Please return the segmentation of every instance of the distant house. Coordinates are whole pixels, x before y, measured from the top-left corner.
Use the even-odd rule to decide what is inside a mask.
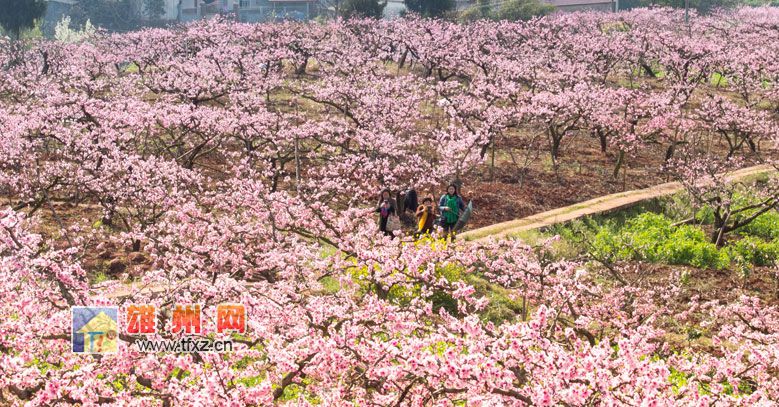
[[[557,10],[569,12],[585,10],[606,11],[614,11],[614,1],[610,0],[546,0],[544,1],[555,6]]]
[[[383,18],[387,19],[391,19],[395,18],[400,17],[403,12],[406,11],[406,7],[404,1],[400,0],[388,0],[386,5],[383,11]]]
[[[564,12],[569,12],[586,10],[610,12],[615,9],[614,5],[617,0],[540,0],[546,3],[555,6],[556,10]],[[477,0],[455,0],[457,10],[464,10],[474,6],[477,4]],[[494,5],[503,3],[505,1],[499,0],[489,0]]]
[[[180,0],[179,7],[178,20],[184,22],[221,15],[231,15],[243,22],[256,22],[280,20],[306,20],[314,18],[319,12],[319,0],[214,0],[210,2],[202,0]]]
[[[245,22],[254,22],[280,19],[303,20],[311,19],[317,15],[319,2],[310,0],[240,0],[238,10],[239,20]]]

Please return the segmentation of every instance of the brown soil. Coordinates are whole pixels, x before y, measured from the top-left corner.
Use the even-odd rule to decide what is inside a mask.
[[[485,164],[464,177],[463,191],[474,191],[474,213],[467,229],[477,228],[571,205],[602,196],[630,190],[641,189],[671,181],[662,170],[665,158],[665,146],[653,145],[641,149],[637,155],[627,157],[622,169],[615,180],[613,173],[616,157],[610,152],[602,153],[596,139],[584,137],[568,139],[559,159],[559,168],[557,176],[551,166],[548,152],[543,152],[525,168],[514,164],[509,158],[497,159],[492,179],[490,175],[490,166]],[[508,157],[510,146],[498,151],[498,155]],[[511,149],[515,157],[521,156],[524,152]],[[744,165],[755,165],[755,161],[748,161]]]
[[[764,267],[755,267],[749,275],[744,277],[731,270],[716,270],[700,269],[684,266],[641,263],[634,263],[623,269],[625,279],[632,281],[640,281],[639,285],[648,289],[673,286],[680,287],[678,294],[663,299],[663,304],[668,307],[673,318],[659,321],[659,326],[665,329],[668,333],[665,338],[672,349],[684,349],[716,353],[720,351],[711,341],[710,331],[716,327],[701,325],[702,321],[711,319],[706,309],[701,309],[688,315],[685,319],[679,318],[681,312],[688,310],[693,301],[701,304],[709,302],[720,304],[735,304],[740,296],[758,297],[768,306],[779,305],[779,286],[775,269]],[[683,282],[679,277],[682,272],[688,274]],[[628,270],[636,270],[631,275]]]
[[[99,229],[94,230],[97,234],[94,239],[87,239],[88,244],[84,245],[85,252],[80,254],[81,265],[86,271],[91,281],[97,277],[113,279],[125,274],[131,278],[140,276],[151,267],[151,261],[148,255],[141,252],[134,252],[129,244],[122,246],[111,241],[108,236],[111,232]],[[36,232],[41,234],[44,238],[53,240],[56,249],[65,249],[71,247],[71,242],[66,236],[62,234],[60,225],[67,227],[78,225],[83,230],[90,230],[101,217],[101,209],[95,205],[85,204],[74,204],[62,202],[52,202],[38,210],[35,215],[40,217],[41,221]],[[102,247],[97,246],[103,241]]]

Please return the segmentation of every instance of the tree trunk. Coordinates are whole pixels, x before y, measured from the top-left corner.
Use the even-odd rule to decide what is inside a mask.
[[[723,240],[724,234],[724,226],[723,226],[719,228],[715,227],[714,231],[712,233],[711,239],[711,243],[716,244],[717,248],[721,248],[723,246],[724,238]]]
[[[305,73],[306,71],[307,66],[309,57],[306,57],[302,63],[296,68],[296,74],[301,75]]]
[[[551,135],[551,154],[553,161],[556,161],[559,155],[559,151],[561,143],[562,136],[557,134],[555,133],[557,132],[552,132]]]
[[[657,78],[657,75],[653,70],[647,63],[642,61],[641,64],[642,69],[644,70],[647,75],[653,78]]]
[[[403,68],[405,65],[405,64],[409,50],[405,50],[400,59],[398,63],[398,68],[399,70]]]
[[[601,151],[602,153],[606,153],[607,149],[607,144],[608,146],[607,139],[605,134],[602,130],[598,130],[597,133],[599,138]]]
[[[493,138],[491,145],[491,154],[490,175],[490,180],[493,181],[494,179],[495,158],[495,141]]]
[[[613,178],[616,180],[618,176],[620,170],[623,164],[624,160],[624,151],[620,149],[618,157],[613,173]]]
[[[670,160],[673,156],[674,155],[677,143],[676,142],[672,142],[670,146],[668,148],[666,152],[665,159],[666,162]]]
[[[724,244],[724,236],[729,230],[727,227],[727,223],[729,219],[730,214],[730,210],[728,209],[724,217],[720,214],[719,210],[715,211],[714,216],[715,217],[714,228],[711,238],[711,243],[715,244],[717,248],[721,248]]]
[[[551,135],[551,156],[553,168],[556,177],[559,183],[561,181],[558,164],[559,151],[561,143],[562,136],[553,131],[550,135]]]
[[[101,219],[101,223],[106,226],[109,227],[113,227],[113,210],[104,215]]]
[[[748,137],[747,140],[750,150],[753,154],[756,153],[757,153],[757,146],[752,137]]]

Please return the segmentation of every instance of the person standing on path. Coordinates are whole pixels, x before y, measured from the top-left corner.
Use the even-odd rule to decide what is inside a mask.
[[[445,234],[450,235],[454,238],[453,231],[461,212],[465,210],[465,205],[463,200],[457,192],[457,188],[455,184],[450,184],[447,188],[447,193],[441,196],[438,205],[440,215],[440,224],[443,229]]]
[[[395,216],[397,213],[397,205],[391,195],[391,191],[388,189],[384,189],[381,193],[379,202],[375,212],[379,213],[379,231],[388,236],[392,236],[392,230],[388,230],[388,223],[391,216]]]
[[[419,205],[417,192],[413,186],[410,186],[406,192],[404,196],[404,211],[415,211]]]
[[[417,228],[417,237],[432,232],[435,222],[435,214],[434,199],[432,195],[424,198],[422,204],[418,206],[415,215],[418,221]]]

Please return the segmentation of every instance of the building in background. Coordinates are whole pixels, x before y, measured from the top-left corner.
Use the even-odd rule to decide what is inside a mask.
[[[566,12],[583,11],[599,11],[610,12],[615,10],[618,0],[540,0],[543,2],[554,6],[556,11]],[[459,11],[464,11],[477,5],[477,0],[455,0],[456,8]],[[490,0],[490,4],[494,8],[506,2],[503,0]]]
[[[319,12],[319,0],[214,0],[209,2],[205,0],[180,0],[179,5],[178,21],[186,22],[202,18],[208,18],[218,15],[232,16],[243,22],[256,22],[286,20],[307,20],[316,17]]]
[[[299,21],[312,19],[319,14],[319,1],[315,0],[241,0],[237,9],[237,14],[240,21],[245,22],[256,22],[277,20],[281,19],[288,20],[297,20]]]
[[[545,2],[554,5],[556,9],[565,12],[569,12],[586,10],[603,11],[614,11],[614,0],[545,0]]]
[[[386,5],[383,11],[383,19],[391,19],[400,17],[406,9],[404,1],[400,0],[388,0]]]

